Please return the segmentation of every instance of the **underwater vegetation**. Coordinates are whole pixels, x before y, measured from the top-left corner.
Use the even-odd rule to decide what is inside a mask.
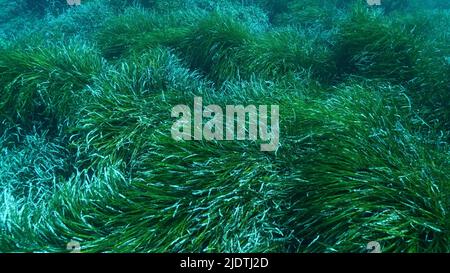
[[[145,0],[135,1],[81,0],[81,6],[68,6],[66,1],[0,1],[0,252],[65,252],[69,240],[79,241],[84,252],[365,252],[368,242],[379,241],[384,252],[450,252],[450,7],[447,1],[383,1],[381,6],[370,6],[363,0],[298,1],[284,0]],[[203,97],[204,105],[278,105],[280,112],[280,143],[276,152],[261,152],[258,141],[175,141],[171,136],[171,109],[177,105],[191,105],[197,96]]]

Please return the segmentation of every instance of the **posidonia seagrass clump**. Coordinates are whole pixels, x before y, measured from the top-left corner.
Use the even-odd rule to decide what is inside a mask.
[[[447,109],[448,96],[450,88],[448,64],[445,59],[448,54],[447,38],[442,37],[438,40],[430,39],[429,33],[425,29],[446,33],[446,28],[440,23],[439,14],[434,18],[424,18],[418,14],[413,18],[408,18],[401,14],[395,20],[377,11],[372,11],[358,4],[352,10],[348,18],[344,19],[338,31],[335,51],[336,55],[336,64],[340,75],[358,75],[368,78],[388,80],[393,83],[401,84],[408,88],[407,92],[422,117],[429,123],[442,128],[448,128],[449,115]]]
[[[83,1],[80,6],[67,6],[64,1],[40,1],[30,9],[24,9],[30,1],[0,2],[0,252],[67,252],[66,246],[72,239],[81,242],[82,252],[365,252],[370,241],[379,241],[383,252],[449,252],[450,138],[450,11],[440,1],[383,1],[381,6],[369,6],[366,1],[219,0]],[[271,123],[267,129],[279,128],[277,145],[273,151],[261,152],[262,138],[175,140],[171,131],[176,120],[172,113],[175,106],[187,107],[195,119],[195,97],[202,99],[203,105],[224,109],[228,106],[275,106],[279,110],[278,123]],[[201,128],[221,114],[215,111],[198,124],[192,119],[191,128]],[[250,116],[240,121],[247,126],[253,123]],[[244,127],[244,134],[250,136],[251,128]]]
[[[64,122],[69,119],[79,105],[80,101],[85,98],[83,90],[87,84],[91,82],[92,77],[101,70],[102,62],[96,51],[87,45],[74,42],[67,45],[61,44],[40,44],[34,47],[30,46],[14,47],[3,49],[0,58],[0,118],[20,122],[26,126],[30,126],[35,121],[47,121],[51,124],[55,120],[59,122]]]
[[[199,75],[188,70],[181,63],[168,49],[156,48],[138,56],[132,57],[126,61],[115,65],[97,77],[88,89],[92,99],[83,107],[79,109],[79,118],[77,122],[72,128],[77,149],[81,152],[87,162],[81,161],[83,169],[93,164],[104,160],[123,161],[126,165],[134,164],[134,158],[146,149],[151,136],[159,133],[161,124],[171,123],[167,116],[172,106],[185,102],[194,91],[200,93],[208,88],[208,83],[203,81]]]
[[[378,10],[371,10],[364,6],[356,5],[351,11],[347,18],[341,23],[338,29],[336,48],[336,53],[337,65],[341,73],[349,73],[371,78],[379,78],[393,81],[396,83],[403,83],[414,78],[414,67],[418,61],[420,48],[418,44],[420,41],[410,34],[404,31],[401,25],[391,22],[389,17],[386,16]]]
[[[292,168],[291,179],[286,182],[292,184],[291,196],[298,213],[287,217],[290,225],[294,225],[297,236],[303,239],[301,249],[310,252],[339,252],[364,251],[366,244],[358,242],[378,241],[387,252],[444,252],[448,250],[448,235],[446,231],[450,223],[446,217],[449,207],[444,205],[449,196],[448,145],[439,138],[432,139],[429,135],[418,134],[414,129],[414,115],[408,97],[404,94],[404,90],[389,86],[373,87],[355,84],[351,84],[337,90],[336,96],[315,106],[300,103],[296,106],[291,106],[299,117],[287,123],[284,147],[286,164]]]
[[[167,45],[175,46],[179,41],[179,36],[185,33],[186,27],[190,25],[189,21],[201,16],[200,11],[168,13],[164,15],[139,8],[128,8],[122,14],[108,18],[103,26],[96,35],[97,42],[104,56],[109,59],[119,58],[127,54],[135,48],[144,49]]]
[[[325,83],[330,81],[336,76],[336,71],[331,52],[329,48],[323,45],[323,41],[321,37],[316,37],[310,33],[302,33],[296,29],[283,29],[278,31],[264,33],[246,44],[243,48],[241,52],[237,53],[237,59],[243,64],[239,68],[239,72],[241,77],[249,78],[253,75],[266,79],[279,79],[290,73],[301,73],[305,72],[310,73],[312,77]]]
[[[39,133],[35,132],[23,136],[22,128],[8,128],[3,131],[0,141],[1,153],[0,170],[1,168],[0,181],[0,187],[6,190],[10,196],[18,204],[23,205],[29,203],[40,205],[48,199],[54,191],[57,186],[65,180],[66,175],[70,173],[69,156],[67,151],[64,146],[62,139],[57,139],[49,140],[46,132]]]
[[[325,82],[332,79],[336,73],[333,68],[334,64],[328,47],[320,45],[321,37],[315,37],[311,34],[303,33],[295,29],[285,29],[277,31],[260,33],[254,31],[247,25],[219,14],[212,14],[199,24],[178,46],[178,50],[193,68],[198,69],[207,74],[214,82],[219,83],[240,78],[248,80],[253,76],[277,80],[289,73],[311,72],[314,77]]]
[[[180,42],[179,49],[185,57],[192,68],[197,69],[210,76],[212,80],[220,82],[233,77],[237,74],[240,64],[234,62],[233,56],[251,39],[253,39],[251,30],[248,26],[239,21],[220,13],[214,13],[209,16],[198,23],[190,34]]]
[[[337,5],[336,1],[330,1],[305,0],[301,1],[289,1],[286,10],[275,17],[275,23],[279,25],[286,25],[315,26],[319,26],[327,29],[331,28],[335,20],[340,12]]]
[[[449,96],[450,92],[450,65],[448,56],[450,56],[450,50],[448,46],[450,42],[449,28],[450,24],[450,14],[447,12],[436,11],[432,12],[428,12],[434,16],[424,18],[425,14],[417,15],[410,22],[410,26],[418,37],[422,40],[422,45],[420,49],[419,59],[415,65],[416,77],[407,84],[411,96],[422,113],[422,115],[432,126],[436,126],[442,130],[448,130],[450,127]],[[419,29],[422,23],[422,30]]]
[[[41,222],[43,216],[52,214],[50,203],[55,193],[64,185],[74,170],[72,165],[73,158],[66,145],[67,142],[63,134],[56,135],[52,132],[37,128],[30,132],[25,128],[3,121],[1,125],[0,146],[1,157],[0,162],[0,196],[2,200],[0,204],[0,243],[2,252],[40,251],[43,243],[39,237],[43,235],[38,232],[40,222],[44,226],[49,224]]]

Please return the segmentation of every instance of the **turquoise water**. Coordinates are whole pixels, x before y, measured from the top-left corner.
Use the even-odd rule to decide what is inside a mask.
[[[169,252],[368,252],[367,246],[378,245],[381,252],[450,252],[450,136],[450,1],[328,0],[226,0],[56,1],[0,0],[0,252]]]

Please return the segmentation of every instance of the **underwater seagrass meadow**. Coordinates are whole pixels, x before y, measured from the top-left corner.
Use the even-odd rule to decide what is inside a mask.
[[[0,0],[0,252],[67,252],[66,246],[72,239],[80,243],[82,252],[292,252],[296,253],[349,252],[365,253],[368,242],[378,241],[383,252],[450,252],[450,0],[381,0],[381,6],[371,6],[364,0],[151,0],[132,1],[82,0],[79,6],[71,6],[64,0]],[[203,98],[204,105],[278,105],[280,110],[280,141],[276,152],[261,152],[258,141],[175,141],[171,136],[171,108],[180,104],[192,106],[195,96]]]

